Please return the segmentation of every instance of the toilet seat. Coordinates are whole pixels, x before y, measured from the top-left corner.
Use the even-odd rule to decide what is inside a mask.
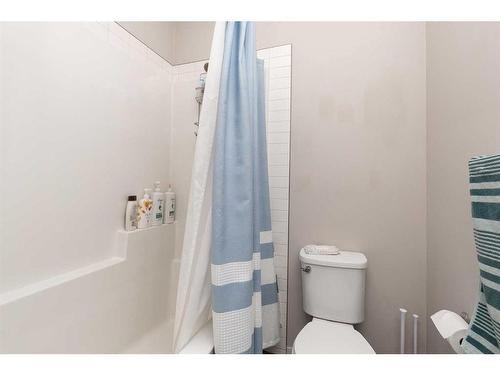
[[[311,322],[306,325],[299,333],[294,342],[293,352],[297,354],[375,354],[374,350],[366,340],[352,325],[314,318]]]

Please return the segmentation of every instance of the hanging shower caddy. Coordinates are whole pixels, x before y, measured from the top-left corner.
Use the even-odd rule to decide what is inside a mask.
[[[204,63],[204,69],[206,71],[200,74],[199,82],[199,86],[194,90],[196,90],[196,94],[195,99],[198,104],[197,119],[197,120],[194,124],[196,127],[196,131],[195,129],[194,133],[196,137],[198,134],[199,120],[200,122],[201,106],[202,106],[205,87],[205,82],[208,70],[208,63]]]

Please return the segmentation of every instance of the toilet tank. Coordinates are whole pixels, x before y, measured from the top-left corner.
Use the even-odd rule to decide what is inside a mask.
[[[340,251],[339,255],[308,255],[303,248],[299,255],[301,266],[303,302],[303,308],[306,313],[314,317],[339,322],[354,324],[362,322],[364,317],[365,277],[367,265],[367,260],[364,254],[356,252]]]

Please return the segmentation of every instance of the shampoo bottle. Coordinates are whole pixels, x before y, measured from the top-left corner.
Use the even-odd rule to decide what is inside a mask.
[[[165,194],[160,191],[160,182],[156,180],[155,184],[155,188],[152,197],[153,204],[152,225],[157,226],[163,224],[164,206],[165,198]]]
[[[144,189],[144,197],[139,201],[138,212],[138,228],[141,229],[147,228],[151,225],[152,207],[153,203],[150,197],[150,193],[151,189]]]
[[[175,211],[176,201],[175,194],[172,190],[171,185],[169,185],[169,189],[165,194],[165,223],[173,223],[175,220]]]
[[[133,196],[128,196],[128,200],[126,208],[125,219],[125,230],[128,231],[133,231],[137,229],[137,198],[134,194]]]

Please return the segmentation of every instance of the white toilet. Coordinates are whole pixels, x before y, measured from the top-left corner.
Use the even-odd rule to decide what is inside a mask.
[[[362,335],[354,329],[353,324],[361,323],[364,319],[365,276],[367,264],[367,260],[363,253],[342,251],[337,255],[309,255],[302,249],[299,256],[301,264],[303,297],[303,308],[306,313],[313,316],[313,320],[300,331],[294,342],[293,353],[300,354],[375,354],[374,350]]]

